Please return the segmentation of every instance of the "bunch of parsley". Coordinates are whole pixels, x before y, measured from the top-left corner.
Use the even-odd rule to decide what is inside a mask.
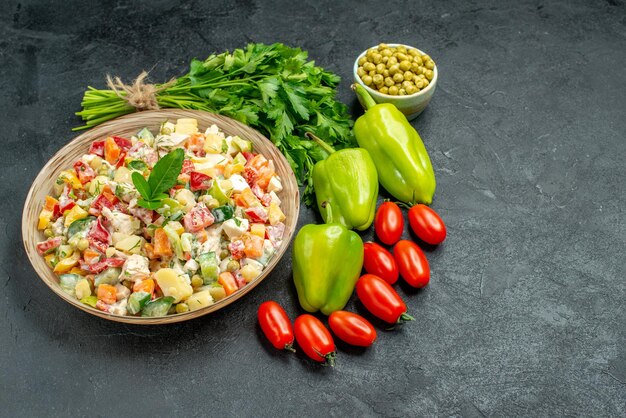
[[[204,110],[229,116],[254,128],[270,138],[288,160],[301,184],[306,185],[304,196],[305,203],[312,204],[312,168],[315,163],[328,155],[320,146],[304,137],[306,132],[311,132],[337,149],[356,145],[351,132],[352,122],[345,105],[335,99],[336,87],[340,80],[338,76],[315,65],[313,61],[309,61],[307,52],[278,43],[270,45],[250,43],[246,48],[209,56],[205,61],[192,60],[189,72],[157,94],[157,101],[160,107]],[[136,111],[133,107],[110,90],[99,90],[89,87],[84,96],[82,104],[83,110],[77,113],[87,123],[78,129],[89,128],[110,119]]]

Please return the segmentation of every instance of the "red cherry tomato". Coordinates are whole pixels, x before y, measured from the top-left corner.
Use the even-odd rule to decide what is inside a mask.
[[[262,330],[272,345],[278,349],[285,349],[291,351],[296,351],[293,349],[294,335],[291,323],[284,309],[277,303],[273,301],[268,301],[261,304],[258,310],[258,320]]]
[[[294,325],[295,333],[295,337],[299,345],[310,358],[325,365],[334,366],[334,363],[336,354],[334,341],[330,333],[320,320],[309,314],[304,314],[296,318]]]
[[[410,225],[415,234],[423,241],[429,244],[437,245],[444,241],[447,233],[445,225],[440,216],[431,208],[423,204],[417,204],[408,211],[408,217]]]
[[[393,251],[399,270],[400,274],[408,284],[416,288],[422,288],[428,284],[430,279],[430,269],[427,259],[425,255],[418,245],[411,241],[405,240],[400,240],[395,246]]]
[[[384,243],[388,245],[394,245],[401,237],[404,226],[404,219],[400,208],[396,203],[390,202],[384,202],[378,209],[376,213],[374,222],[376,235]]]
[[[357,281],[356,290],[357,295],[365,307],[375,316],[389,323],[400,323],[404,321],[413,320],[411,316],[406,314],[407,309],[406,305],[394,289],[385,281],[377,276],[370,274],[365,274]]]
[[[375,340],[377,335],[375,330],[371,323],[361,316],[352,312],[342,311],[335,311],[328,317],[329,326],[336,336],[343,341],[351,345],[366,347],[370,346]]]
[[[399,276],[398,268],[394,258],[390,252],[383,247],[376,243],[370,242],[366,242],[364,245],[364,261],[363,266],[367,273],[373,274],[382,278],[389,284],[394,284],[397,280]]]

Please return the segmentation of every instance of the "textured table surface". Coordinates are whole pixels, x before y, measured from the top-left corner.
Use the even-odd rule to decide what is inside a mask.
[[[343,416],[626,416],[626,185],[626,8],[624,0],[484,2],[477,1],[380,3],[221,1],[60,1],[55,5],[42,1],[8,0],[0,12],[0,107],[4,115],[1,131],[0,246],[0,415],[5,416]],[[241,301],[213,315],[178,325],[154,328],[121,325],[88,315],[59,300],[36,276],[20,243],[21,210],[28,187],[45,161],[70,139],[85,86],[102,86],[106,72],[129,78],[149,68],[155,81],[183,73],[190,59],[242,46],[249,42],[282,42],[308,50],[317,63],[341,75],[340,97],[357,116],[360,112],[349,89],[353,59],[360,51],[381,41],[409,43],[428,51],[438,64],[441,78],[429,108],[414,122],[431,155],[439,184],[433,206],[447,222],[449,234],[445,244],[427,254],[433,272],[430,287],[418,292],[398,286],[416,320],[393,332],[379,328],[379,341],[367,351],[340,346],[335,369],[322,368],[302,357],[274,351],[263,339],[254,315],[260,303],[271,298],[283,304],[292,318],[300,313],[291,279],[291,258],[286,255],[272,275]],[[315,211],[302,208],[299,225],[317,221]],[[348,308],[364,312],[353,299]]]

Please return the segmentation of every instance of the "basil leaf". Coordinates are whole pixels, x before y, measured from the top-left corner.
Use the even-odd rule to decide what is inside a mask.
[[[149,184],[143,176],[138,172],[133,172],[131,176],[133,183],[135,187],[143,198],[150,201],[151,195],[151,189]]]
[[[177,148],[160,159],[155,165],[149,177],[148,181],[151,191],[151,198],[167,191],[176,184],[177,178],[180,173],[181,172],[184,158],[184,150]]]
[[[161,207],[162,203],[161,201],[138,199],[137,204],[139,206],[149,209],[154,210],[160,207]]]

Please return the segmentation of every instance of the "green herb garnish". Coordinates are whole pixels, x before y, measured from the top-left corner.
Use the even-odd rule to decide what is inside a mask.
[[[142,198],[137,200],[137,204],[145,208],[154,210],[160,207],[163,199],[170,197],[166,192],[175,185],[182,168],[184,157],[184,151],[179,148],[167,154],[156,163],[151,172],[147,180],[138,172],[132,172],[132,181]]]

